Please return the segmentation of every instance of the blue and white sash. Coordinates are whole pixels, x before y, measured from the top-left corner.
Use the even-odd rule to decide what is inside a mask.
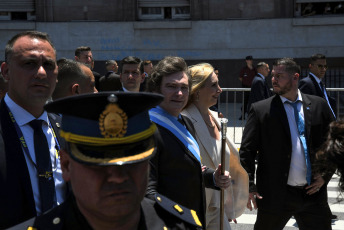
[[[150,119],[155,123],[162,126],[170,131],[185,145],[201,164],[200,152],[199,147],[197,142],[187,129],[180,123],[178,122],[176,118],[166,112],[166,111],[159,107],[158,107],[150,109],[149,111]]]

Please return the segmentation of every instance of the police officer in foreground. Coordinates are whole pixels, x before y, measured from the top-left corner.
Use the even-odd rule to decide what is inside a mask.
[[[201,229],[201,225],[195,212],[173,202],[160,194],[156,194],[155,201],[144,198],[146,191],[149,168],[149,159],[155,154],[157,144],[156,125],[149,120],[148,110],[162,102],[163,96],[157,94],[143,93],[106,92],[97,94],[87,94],[60,99],[46,105],[45,109],[50,112],[62,114],[62,120],[61,135],[66,141],[60,152],[61,167],[64,180],[68,182],[73,194],[61,205],[40,216],[12,228],[15,229],[128,229],[132,230],[141,229],[158,230],[169,229]]]

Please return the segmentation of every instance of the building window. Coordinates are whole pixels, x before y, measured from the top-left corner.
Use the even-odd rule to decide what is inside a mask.
[[[27,12],[11,12],[11,19],[14,20],[27,20]]]
[[[182,7],[177,7],[173,8],[175,9],[175,14],[178,15],[189,15],[190,13],[190,8],[189,6],[186,6]]]
[[[316,0],[296,0],[295,3],[295,11],[294,13],[295,17],[306,17],[317,16],[315,17],[324,16],[339,16],[337,15],[343,16],[344,14],[344,6],[343,1],[339,0],[320,0],[322,1]]]
[[[34,20],[36,19],[35,12],[35,0],[1,0],[0,3],[0,20]]]
[[[143,7],[141,8],[142,12],[142,15],[161,15],[162,13],[162,8],[160,7]]]
[[[190,19],[190,0],[164,0],[166,1],[160,0],[138,0],[138,18],[141,20],[161,20],[186,19]]]
[[[0,12],[0,20],[11,20],[11,16],[10,12]]]
[[[182,7],[174,7],[173,10],[173,14],[174,18],[185,19],[189,19],[190,17],[190,6],[184,6]]]

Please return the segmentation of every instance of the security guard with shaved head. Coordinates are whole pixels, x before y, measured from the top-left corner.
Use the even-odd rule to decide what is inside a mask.
[[[97,94],[87,94],[60,99],[46,105],[45,109],[50,112],[62,114],[62,125],[60,134],[66,141],[60,152],[61,167],[64,180],[68,182],[72,191],[71,195],[64,203],[42,215],[14,227],[13,229],[124,229],[132,230],[143,229],[155,230],[174,229],[202,229],[197,213],[178,204],[157,193],[155,201],[145,198],[149,169],[149,159],[155,154],[159,140],[155,124],[150,121],[148,110],[157,105],[164,99],[160,94],[144,93],[106,92]]]

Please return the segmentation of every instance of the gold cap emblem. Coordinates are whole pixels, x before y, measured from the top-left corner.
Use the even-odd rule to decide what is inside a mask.
[[[106,108],[101,114],[99,118],[99,125],[101,133],[103,136],[108,138],[115,137],[123,137],[127,131],[127,127],[128,119],[126,113],[121,109],[118,106],[118,105],[114,103],[117,102],[117,97],[113,94],[111,94],[108,98],[109,103],[106,107]]]

